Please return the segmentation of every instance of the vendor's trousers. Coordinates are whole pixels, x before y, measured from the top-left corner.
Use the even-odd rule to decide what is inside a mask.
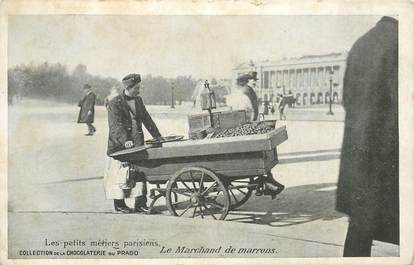
[[[127,168],[125,168],[121,162],[112,158],[108,157],[106,166],[104,174],[104,184],[105,194],[107,199],[118,199],[120,200],[130,198],[142,197],[146,197],[147,192],[145,179],[137,173],[127,175]]]
[[[146,196],[139,196],[135,198],[135,208],[138,207],[143,206],[147,206],[147,200]],[[122,207],[126,207],[126,204],[124,199],[114,199],[114,206],[119,208]]]

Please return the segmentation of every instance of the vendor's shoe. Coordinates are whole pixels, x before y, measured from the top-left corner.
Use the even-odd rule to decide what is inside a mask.
[[[89,133],[85,134],[85,136],[92,136],[94,134],[92,133]]]
[[[129,214],[134,212],[134,210],[130,208],[126,205],[124,200],[122,199],[115,199],[114,202],[114,208],[116,212]]]
[[[133,213],[134,211],[134,210],[126,206],[116,206],[114,207],[116,212],[124,213],[126,214]]]
[[[154,213],[151,208],[150,208],[145,205],[136,205],[135,208],[135,212],[139,213],[148,214],[152,214]]]
[[[258,186],[256,189],[255,195],[258,196],[262,196],[263,194],[263,187],[262,186]]]
[[[279,194],[283,191],[285,187],[281,184],[277,185],[277,186],[267,182],[265,184],[265,188],[263,194],[266,195],[271,195],[272,199],[272,200]]]

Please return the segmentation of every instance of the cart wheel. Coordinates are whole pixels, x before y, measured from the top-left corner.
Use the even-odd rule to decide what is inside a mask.
[[[150,204],[149,208],[153,209],[157,200],[163,197],[166,198],[166,188],[161,188],[161,186],[160,184],[156,184],[157,190],[158,190],[158,194],[156,196],[154,189],[151,189],[151,194],[150,198],[152,199]],[[172,199],[173,202],[177,202],[178,198],[177,194],[173,194]],[[173,186],[176,187],[176,184]]]
[[[211,171],[205,168],[193,167],[184,168],[175,174],[169,181],[167,186],[166,195],[167,208],[172,215],[181,217],[182,216],[197,218],[209,218],[217,220],[224,220],[228,212],[230,203],[229,195],[226,188],[218,177]],[[173,197],[176,196],[177,200]]]
[[[229,195],[230,201],[230,205],[229,209],[234,210],[241,206],[248,201],[251,196],[253,191],[256,188],[247,186],[248,185],[252,185],[256,182],[254,182],[254,177],[248,177],[250,178],[246,179],[233,180],[228,183],[225,184],[227,188]]]

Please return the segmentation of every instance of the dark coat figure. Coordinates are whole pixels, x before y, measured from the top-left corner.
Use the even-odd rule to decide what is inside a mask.
[[[345,126],[341,157],[341,161],[337,195],[337,210],[350,216],[350,221],[344,254],[346,256],[370,256],[372,239],[399,244],[399,177],[398,173],[399,163],[398,118],[398,21],[389,17],[383,17],[376,26],[358,40],[353,46],[348,56],[347,67],[344,79],[343,98],[343,104],[346,111]]]
[[[286,120],[286,115],[284,113],[285,108],[287,104],[287,102],[286,97],[285,97],[282,95],[280,95],[280,102],[278,108],[279,112],[280,120]]]
[[[288,96],[284,96],[285,104],[287,104],[289,107],[290,108],[294,107],[296,102],[296,101],[295,97],[291,94],[286,95]]]
[[[291,90],[289,90],[288,93],[289,94],[285,96],[286,104],[287,104],[289,108],[291,108],[295,106],[296,100]]]
[[[263,115],[268,115],[269,113],[269,109],[268,105],[265,105],[264,108]]]
[[[93,123],[94,121],[94,108],[96,99],[96,95],[91,91],[91,92],[84,96],[82,100],[77,105],[81,108],[78,117],[78,123]],[[92,114],[88,115],[88,113],[90,110]]]
[[[147,129],[154,138],[158,138],[162,136],[146,109],[141,97],[135,97],[135,104],[136,114],[134,117],[135,122],[133,123],[129,109],[129,107],[123,95],[119,95],[108,102],[108,114],[109,132],[107,154],[109,155],[117,151],[125,149],[124,143],[128,141],[133,141],[134,146],[139,146],[144,144],[144,138],[142,128],[143,123]]]
[[[257,96],[255,92],[251,86],[246,85],[243,90],[243,92],[250,100],[252,104],[253,110],[253,116],[252,120],[255,121],[258,119],[258,115],[259,111],[258,108],[259,106]]]

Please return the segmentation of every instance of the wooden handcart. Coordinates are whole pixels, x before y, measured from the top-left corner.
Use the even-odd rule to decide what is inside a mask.
[[[288,138],[285,125],[264,134],[208,139],[172,142],[139,151],[130,150],[117,152],[111,157],[124,162],[129,162],[136,166],[145,176],[147,182],[157,186],[150,190],[151,208],[158,199],[164,197],[166,198],[166,205],[171,215],[198,218],[224,219],[230,210],[234,210],[244,204],[250,197],[254,191],[261,192],[263,188],[265,178],[271,176],[271,170],[278,163],[277,146]]]

